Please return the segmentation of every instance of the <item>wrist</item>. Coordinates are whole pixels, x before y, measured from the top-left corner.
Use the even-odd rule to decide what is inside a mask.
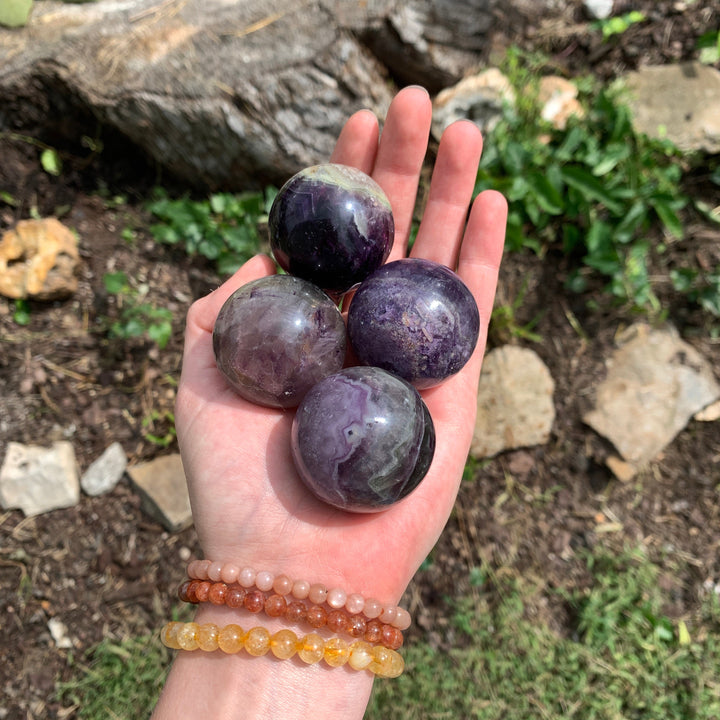
[[[373,676],[369,671],[356,671],[347,667],[331,668],[323,662],[308,665],[296,657],[281,661],[269,653],[260,657],[253,657],[245,652],[229,655],[219,651],[209,652],[198,651],[179,651],[152,720],[162,720],[200,712],[222,720],[234,718],[252,718],[282,719],[337,716],[349,719],[363,717],[372,686]],[[278,619],[252,616],[245,613],[239,615],[230,608],[203,604],[198,610],[195,620],[198,624],[213,623],[221,627],[230,623],[240,624],[244,631],[260,624],[272,633],[287,626]]]

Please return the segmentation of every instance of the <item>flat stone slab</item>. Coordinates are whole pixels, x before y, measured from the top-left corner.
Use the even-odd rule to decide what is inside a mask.
[[[142,498],[142,509],[158,521],[170,532],[177,532],[192,525],[192,515],[183,466],[179,453],[159,457],[151,461],[130,467],[127,471],[134,486]]]
[[[478,394],[477,419],[470,454],[477,459],[490,457],[506,450],[543,444],[548,441],[555,417],[553,397],[555,383],[547,367],[536,353],[530,349],[507,345],[493,350],[484,359]]]
[[[651,137],[669,139],[684,151],[701,150],[711,153],[720,153],[720,72],[712,67],[696,63],[685,63],[675,65],[649,66],[627,75],[624,82],[629,92],[629,100],[635,128]]]
[[[58,441],[48,448],[39,446],[10,442],[0,472],[0,501],[5,509],[20,508],[26,516],[33,516],[56,509],[71,507],[77,504],[80,498],[80,488],[76,465],[76,459],[72,444],[66,441]]]
[[[628,329],[620,339],[621,345],[607,361],[607,377],[597,387],[595,408],[584,416],[584,421],[613,444],[624,460],[639,467],[653,460],[677,435],[694,415],[720,397],[720,386],[714,378],[708,362],[690,345],[682,340],[674,328],[653,329],[644,324],[637,324]]]

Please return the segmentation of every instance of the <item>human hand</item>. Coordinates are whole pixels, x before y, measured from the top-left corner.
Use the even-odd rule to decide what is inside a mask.
[[[467,217],[483,142],[476,125],[462,120],[446,129],[440,144],[425,211],[411,255],[431,259],[455,269],[477,299],[481,321],[481,334],[472,358],[458,374],[422,394],[434,421],[437,445],[432,467],[417,489],[402,501],[377,514],[351,514],[324,504],[307,490],[296,473],[290,451],[291,412],[252,405],[233,392],[216,367],[212,346],[212,328],[222,304],[240,285],[274,272],[272,259],[257,255],[216,291],[193,304],[188,314],[184,360],[176,408],[176,424],[199,541],[207,558],[337,586],[395,604],[416,570],[436,541],[452,509],[473,432],[477,385],[503,246],[507,211],[504,197],[490,190],[477,196]],[[395,243],[389,260],[405,257],[420,173],[427,146],[431,117],[431,102],[425,90],[407,87],[393,99],[380,140],[377,118],[362,110],[347,120],[330,161],[356,166],[378,181],[392,203],[395,225]]]

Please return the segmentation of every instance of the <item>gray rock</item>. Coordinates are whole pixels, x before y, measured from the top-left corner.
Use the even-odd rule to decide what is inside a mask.
[[[629,102],[632,112],[634,125],[637,130],[655,138],[668,138],[684,151],[700,150],[712,153],[720,153],[720,72],[712,67],[696,63],[688,63],[676,65],[649,66],[627,75],[623,81],[629,93]]]
[[[141,496],[143,510],[157,520],[170,532],[176,532],[192,525],[192,515],[183,466],[179,453],[158,457],[148,462],[129,467],[127,471],[134,486]]]
[[[612,13],[614,4],[613,0],[584,0],[583,4],[586,10],[592,18],[599,19],[607,19]]]
[[[33,516],[56,509],[74,506],[79,502],[80,490],[74,450],[71,443],[64,441],[54,442],[50,448],[28,445],[12,442],[8,443],[6,455],[0,473],[0,501],[4,508],[20,508],[26,516]]]
[[[631,326],[620,339],[621,345],[607,362],[607,378],[597,387],[595,408],[584,416],[584,421],[599,433],[611,441],[624,460],[640,468],[655,458],[686,425],[693,415],[720,397],[720,388],[707,361],[691,346],[679,338],[677,331],[671,327],[655,330],[644,324]]]
[[[81,488],[87,495],[98,496],[111,491],[117,484],[123,475],[127,464],[127,457],[120,443],[114,442],[90,465],[80,479]]]
[[[555,409],[553,400],[554,382],[548,368],[533,350],[508,345],[492,350],[484,359],[478,394],[477,420],[470,453],[475,458],[490,457],[505,450],[543,444],[548,441],[555,417]]]

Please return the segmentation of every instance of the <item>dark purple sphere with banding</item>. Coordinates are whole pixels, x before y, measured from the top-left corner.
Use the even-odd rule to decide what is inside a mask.
[[[347,345],[345,323],[334,302],[321,290],[307,281],[288,275],[273,275],[250,282],[236,290],[223,305],[216,320],[213,333],[213,347],[218,368],[238,394],[256,404],[285,408],[297,406],[308,390],[325,377],[342,369]]]
[[[384,509],[408,495],[418,485],[429,469],[435,449],[435,431],[430,414],[415,388],[398,377],[376,367],[351,367],[327,377],[309,391],[298,408],[293,422],[291,442],[292,453],[299,475],[311,491],[323,501],[341,509],[356,512],[372,512]]]
[[[340,294],[361,281],[385,262],[392,246],[394,235],[394,223],[390,203],[378,184],[361,170],[338,164],[324,164],[303,169],[283,185],[274,201],[269,214],[270,245],[275,258],[285,271],[310,281],[331,293]]]
[[[425,259],[407,258],[386,264],[370,276],[357,288],[348,312],[348,332],[351,344],[360,364],[380,367],[396,374],[422,389],[435,386],[460,370],[471,356],[478,339],[480,323],[477,305],[471,292],[456,274],[447,267]]]

